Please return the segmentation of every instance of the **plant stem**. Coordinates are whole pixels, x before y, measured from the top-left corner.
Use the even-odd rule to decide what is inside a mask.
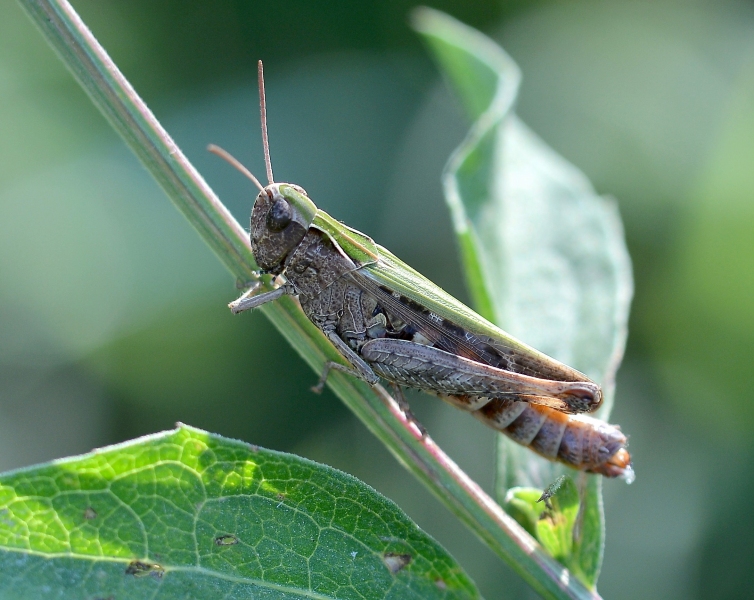
[[[18,0],[97,106],[163,188],[167,195],[234,276],[248,283],[256,278],[254,260],[247,235],[178,148],[66,0]],[[507,562],[544,598],[599,598],[596,592],[590,591],[552,558],[427,436],[423,436],[382,387],[371,388],[362,381],[334,372],[328,379],[329,386],[388,448],[396,458],[497,554]],[[319,330],[306,318],[295,299],[286,297],[260,308],[318,374],[326,360],[338,360],[339,355]]]

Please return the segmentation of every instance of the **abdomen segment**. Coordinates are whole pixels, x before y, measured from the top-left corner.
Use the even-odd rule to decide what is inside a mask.
[[[505,434],[516,442],[529,448],[547,459],[563,463],[573,468],[610,477],[621,477],[630,482],[634,479],[630,455],[626,449],[627,439],[618,427],[585,415],[569,415],[545,406],[509,399],[488,399],[471,396],[440,396],[445,400],[458,407],[467,410],[487,425]]]

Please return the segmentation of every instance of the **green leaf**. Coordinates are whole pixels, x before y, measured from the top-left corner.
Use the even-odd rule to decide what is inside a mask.
[[[536,537],[549,553],[582,579],[588,576],[589,571],[584,569],[582,562],[585,556],[600,556],[591,547],[588,552],[583,552],[577,531],[581,524],[580,512],[581,500],[579,491],[570,477],[561,476],[548,490],[547,501],[539,488],[515,487],[508,490],[504,504],[506,511],[517,519],[532,535]],[[593,566],[587,562],[587,569]]]
[[[573,536],[575,522],[579,507],[578,493],[571,479],[566,478],[564,488],[569,488],[572,493],[566,494],[563,501],[558,501],[564,494],[559,491],[552,499],[552,509],[544,510],[540,516],[536,527],[537,537],[548,551],[557,559],[570,567],[570,560],[573,556]]]
[[[590,548],[587,553],[583,551],[581,538],[578,534],[578,529],[581,525],[580,511],[581,499],[579,491],[571,478],[562,476],[547,490],[547,500],[540,489],[520,487],[511,488],[507,492],[504,505],[507,511],[521,522],[530,533],[535,536],[549,553],[582,579],[587,578],[593,565],[587,557],[599,556],[599,549]]]
[[[545,508],[544,504],[538,504],[539,499],[542,495],[542,490],[536,488],[518,487],[509,489],[503,504],[505,510],[519,522],[533,538],[537,536],[537,523],[541,515]]]
[[[163,598],[479,598],[473,583],[442,547],[418,528],[396,505],[350,475],[295,456],[266,450],[181,425],[176,429],[75,457],[13,472],[0,477],[0,598]]]
[[[549,148],[514,115],[513,108],[521,76],[516,64],[497,44],[480,33],[437,11],[423,8],[415,14],[416,25],[473,122],[470,133],[451,158],[444,174],[445,193],[459,241],[470,292],[479,311],[515,336],[551,356],[582,371],[602,384],[606,399],[597,417],[607,419],[612,403],[615,374],[623,354],[632,288],[631,267],[615,202],[598,196],[584,175]],[[581,528],[577,528],[570,563],[587,585],[595,585],[601,562],[604,532],[600,477],[584,475],[545,460],[500,435],[499,452],[498,497],[502,502],[510,488],[521,486],[543,489],[562,475],[577,476],[582,493]]]

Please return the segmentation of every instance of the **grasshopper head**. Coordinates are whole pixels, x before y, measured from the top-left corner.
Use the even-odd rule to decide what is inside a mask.
[[[302,241],[317,211],[317,207],[308,197],[303,189],[292,184],[282,183],[269,184],[258,196],[251,212],[250,238],[252,251],[260,268],[265,272],[277,275],[283,271],[286,258]]]

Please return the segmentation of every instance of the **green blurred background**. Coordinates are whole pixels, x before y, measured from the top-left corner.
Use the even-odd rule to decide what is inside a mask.
[[[607,598],[750,598],[754,513],[746,507],[754,492],[754,367],[754,3],[725,1],[643,2],[519,0],[508,2],[446,0],[429,3],[497,38],[520,65],[525,75],[517,112],[541,137],[590,176],[599,191],[619,198],[637,284],[629,342],[612,419],[629,434],[638,478],[634,485],[606,482],[607,543],[600,592]],[[314,396],[308,389],[315,379],[260,314],[232,317],[225,305],[236,296],[235,284],[105,122],[16,4],[3,1],[0,17],[0,470],[27,465],[167,428],[178,421],[331,464],[358,476],[394,500],[460,560],[488,598],[520,598],[532,595],[518,578],[430,497],[331,395]],[[358,2],[129,0],[74,0],[73,4],[156,115],[240,221],[247,224],[254,188],[204,148],[218,142],[263,176],[256,96],[255,60],[265,60],[272,155],[276,178],[304,185],[320,207],[374,237],[451,292],[466,298],[439,181],[442,164],[469,127],[407,23],[409,1]],[[440,443],[485,489],[491,489],[494,434],[470,417],[425,396],[413,402],[421,420]]]

